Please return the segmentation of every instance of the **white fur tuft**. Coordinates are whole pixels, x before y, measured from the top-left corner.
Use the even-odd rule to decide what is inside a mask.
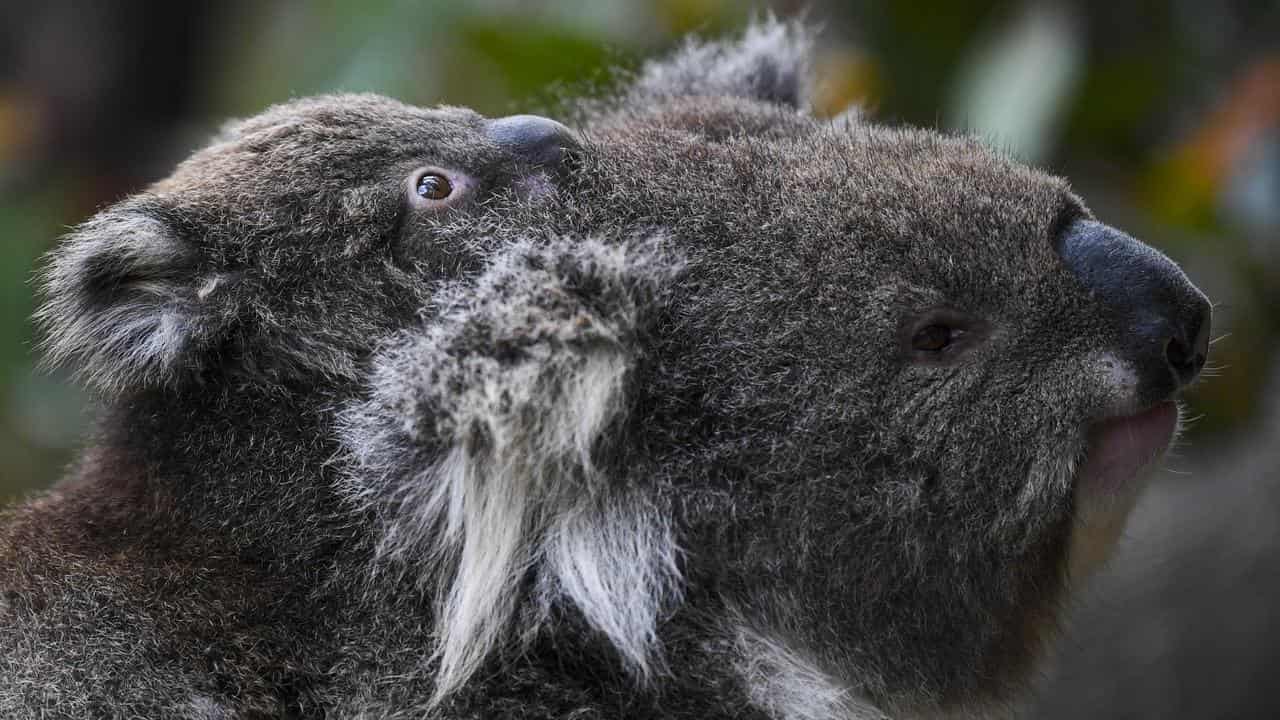
[[[737,670],[753,703],[777,720],[887,720],[887,716],[855,694],[847,684],[821,669],[819,665],[798,648],[742,626],[738,631],[736,645],[738,659]]]
[[[612,507],[580,507],[559,517],[549,530],[543,551],[552,576],[558,580],[561,593],[579,608],[589,623],[605,635],[638,675],[645,680],[658,671],[662,656],[654,650],[658,647],[656,621],[664,605],[679,597],[677,551],[671,527],[657,511],[635,500],[628,502],[618,502]],[[543,595],[545,604],[554,595]]]
[[[376,361],[371,398],[343,414],[343,435],[354,461],[350,490],[385,519],[379,556],[408,572],[437,596],[437,701],[463,685],[494,650],[512,636],[512,619],[520,602],[536,602],[532,616],[545,620],[558,602],[576,607],[591,626],[607,637],[642,679],[661,664],[655,627],[662,608],[678,596],[675,541],[669,525],[641,491],[606,477],[595,460],[601,443],[626,415],[625,386],[635,360],[634,338],[643,310],[676,266],[646,247],[566,241],[545,246],[523,243],[500,256],[474,285],[460,285],[441,292],[438,318],[424,330],[400,336]],[[520,587],[529,575],[536,579],[533,597],[522,597]]]

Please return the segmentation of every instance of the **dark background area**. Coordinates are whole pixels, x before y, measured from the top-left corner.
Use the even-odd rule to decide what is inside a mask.
[[[42,371],[30,316],[36,303],[31,280],[39,256],[71,225],[158,178],[211,135],[222,121],[300,95],[337,90],[376,91],[418,104],[458,103],[492,115],[534,110],[553,112],[557,96],[597,90],[612,81],[608,65],[630,66],[677,43],[684,33],[731,33],[767,7],[787,16],[802,10],[824,29],[816,60],[815,112],[831,115],[857,102],[875,119],[977,133],[1016,156],[1069,178],[1100,218],[1156,246],[1180,262],[1216,303],[1212,371],[1190,396],[1191,427],[1138,510],[1118,558],[1075,610],[1061,658],[1045,677],[1049,698],[1034,717],[1280,717],[1269,683],[1280,660],[1280,309],[1280,2],[854,2],[747,4],[724,0],[408,2],[74,2],[0,5],[0,504],[53,483],[87,430],[91,401],[60,371]]]

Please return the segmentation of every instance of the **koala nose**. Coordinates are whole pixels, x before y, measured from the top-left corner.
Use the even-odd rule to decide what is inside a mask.
[[[1118,324],[1123,351],[1133,363],[1152,396],[1163,396],[1192,382],[1204,367],[1208,351],[1211,316],[1210,302],[1172,260],[1156,250],[1115,229],[1096,221],[1080,220],[1068,227],[1061,238],[1059,252],[1067,268],[1099,299],[1110,309]]]
[[[564,150],[578,145],[572,133],[565,125],[550,119],[533,115],[516,115],[488,121],[486,130],[489,138],[502,147],[530,164],[553,167],[559,164],[563,158]]]

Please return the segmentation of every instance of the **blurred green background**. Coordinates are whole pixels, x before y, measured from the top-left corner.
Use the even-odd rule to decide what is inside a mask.
[[[731,33],[765,10],[788,16],[801,12],[824,29],[816,60],[815,111],[830,115],[858,102],[877,120],[975,132],[1028,161],[1068,177],[1099,217],[1164,250],[1181,263],[1215,301],[1213,371],[1190,398],[1194,422],[1173,469],[1240,467],[1249,454],[1276,445],[1280,432],[1261,420],[1273,403],[1280,307],[1280,2],[871,2],[743,3],[724,0],[410,2],[402,0],[175,3],[154,0],[94,3],[49,0],[38,5],[0,5],[0,502],[54,482],[86,431],[89,400],[62,373],[41,371],[30,317],[35,305],[31,280],[38,257],[71,225],[163,175],[229,117],[245,115],[291,97],[333,90],[376,90],[416,104],[458,103],[492,115],[553,110],[559,96],[598,91],[615,80],[607,66],[633,67],[644,57],[674,46],[684,33]],[[1279,551],[1266,556],[1269,582],[1280,588]],[[1213,482],[1171,472],[1157,483]],[[1277,478],[1280,458],[1261,472]],[[1189,521],[1166,513],[1164,524]]]

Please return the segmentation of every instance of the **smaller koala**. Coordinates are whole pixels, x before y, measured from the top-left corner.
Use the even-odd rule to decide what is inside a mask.
[[[145,192],[104,210],[64,239],[43,267],[45,348],[51,362],[72,364],[97,396],[99,419],[85,451],[66,479],[48,493],[7,511],[0,526],[0,715],[20,717],[309,717],[323,712],[344,656],[330,653],[345,638],[332,629],[353,608],[369,564],[360,554],[370,532],[341,491],[334,412],[361,391],[368,358],[380,339],[416,322],[440,280],[477,265],[486,226],[497,221],[502,203],[533,203],[557,175],[559,123],[529,115],[492,120],[460,108],[420,109],[375,96],[349,95],[298,100],[229,126],[211,143]]]
[[[44,321],[52,358],[77,364],[102,399],[101,422],[79,465],[59,488],[8,512],[0,533],[0,709],[18,716],[532,718],[950,718],[1011,716],[1023,699],[1070,590],[1104,560],[1142,483],[1178,430],[1177,396],[1203,368],[1211,319],[1208,301],[1169,258],[1096,219],[1063,180],[1020,165],[970,139],[807,112],[809,30],[769,20],[730,42],[694,42],[643,67],[618,95],[572,109],[573,128],[537,115],[487,119],[460,108],[421,109],[366,95],[297,100],[235,125],[147,192],[106,210],[67,237],[46,264]]]

